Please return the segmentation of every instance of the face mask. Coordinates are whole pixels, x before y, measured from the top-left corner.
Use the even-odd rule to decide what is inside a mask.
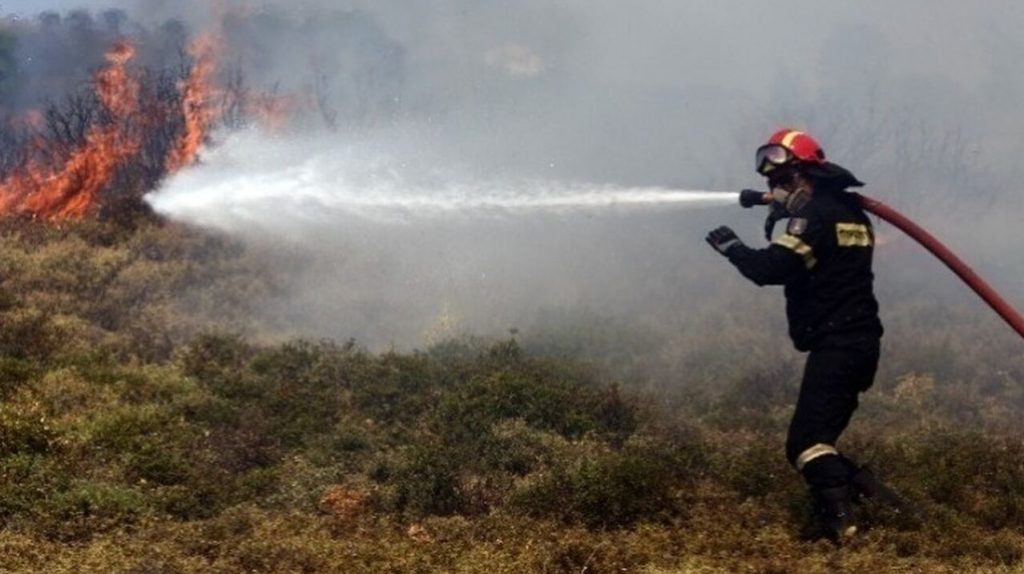
[[[783,203],[786,209],[790,214],[794,214],[801,210],[810,201],[810,195],[804,187],[802,187],[787,195]]]
[[[770,192],[773,202],[782,206],[785,210],[791,214],[795,213],[804,207],[811,198],[805,181],[794,179],[791,175],[785,182],[781,182],[772,187]]]
[[[810,194],[804,185],[791,185],[796,190],[790,191],[779,184],[770,189],[772,203],[765,224],[766,240],[771,241],[774,228],[777,222],[790,216],[804,207],[810,199]]]

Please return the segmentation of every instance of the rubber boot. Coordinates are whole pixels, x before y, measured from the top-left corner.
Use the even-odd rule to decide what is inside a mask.
[[[877,478],[868,466],[862,466],[849,478],[849,483],[853,490],[854,496],[872,499],[891,508],[897,512],[903,511],[907,505],[897,492]]]
[[[834,543],[840,545],[857,533],[857,527],[854,522],[850,487],[844,486],[815,489],[812,492],[816,502],[819,525],[824,535]]]
[[[849,483],[853,493],[854,502],[860,502],[864,499],[872,501],[892,513],[907,525],[918,525],[927,520],[927,513],[921,508],[913,504],[901,496],[892,488],[878,479],[867,466],[862,466],[850,477]]]

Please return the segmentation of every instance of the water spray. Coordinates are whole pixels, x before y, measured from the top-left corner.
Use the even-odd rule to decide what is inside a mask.
[[[863,209],[881,218],[901,230],[933,254],[949,268],[976,293],[1002,318],[1020,335],[1024,338],[1024,317],[967,264],[931,234],[902,214],[878,200],[854,193]],[[772,201],[769,193],[754,190],[745,190],[740,193],[740,205],[746,208],[768,204]]]
[[[303,228],[308,224],[373,223],[397,224],[539,214],[563,215],[609,211],[637,211],[670,207],[684,208],[736,204],[738,192],[628,186],[474,175],[470,169],[444,167],[430,155],[394,152],[392,137],[355,144],[338,141],[328,136],[293,139],[268,137],[259,129],[229,134],[222,145],[207,150],[202,166],[178,172],[145,199],[162,216],[231,232],[237,230]]]

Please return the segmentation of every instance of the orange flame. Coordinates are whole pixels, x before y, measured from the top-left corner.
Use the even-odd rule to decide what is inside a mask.
[[[298,110],[308,106],[300,96],[279,95],[264,93],[251,95],[245,106],[245,110],[248,115],[253,117],[271,132],[276,133],[283,132],[293,116]]]
[[[66,161],[58,167],[40,165],[40,161],[34,161],[0,185],[0,210],[9,213],[28,213],[44,219],[65,219],[85,216],[95,206],[97,197],[116,175],[118,166],[138,151],[141,145],[141,137],[124,128],[127,120],[137,112],[139,101],[139,84],[127,71],[126,66],[136,53],[134,47],[126,41],[120,41],[107,55],[108,66],[97,74],[95,84],[100,102],[110,117],[109,121],[99,123],[90,129],[83,147],[73,151]]]
[[[196,39],[188,48],[193,62],[187,78],[180,81],[181,108],[152,102],[141,87],[139,78],[129,72],[128,65],[135,55],[134,45],[121,40],[106,54],[107,66],[95,75],[95,89],[102,112],[77,149],[63,149],[58,142],[48,141],[39,130],[46,121],[41,113],[33,112],[22,121],[36,127],[37,135],[26,145],[24,165],[0,182],[0,214],[25,214],[48,220],[79,218],[96,211],[102,193],[109,188],[123,166],[128,166],[143,150],[147,130],[162,130],[175,118],[183,118],[184,126],[162,160],[165,173],[170,174],[195,163],[214,126],[225,116],[228,96],[237,98],[231,103],[272,131],[280,132],[296,114],[311,107],[308,96],[267,94],[233,93],[217,85],[217,55],[223,43],[213,34]]]
[[[37,109],[33,109],[23,113],[20,117],[15,118],[14,125],[17,127],[37,132],[43,128],[45,124],[45,118],[43,112]]]
[[[173,173],[195,162],[201,147],[206,140],[211,128],[218,118],[218,114],[212,103],[213,96],[217,93],[214,87],[214,78],[216,70],[216,62],[214,56],[218,43],[214,36],[204,36],[192,43],[188,51],[195,61],[189,77],[182,84],[183,111],[185,119],[185,130],[176,147],[171,150],[166,162],[167,173]]]

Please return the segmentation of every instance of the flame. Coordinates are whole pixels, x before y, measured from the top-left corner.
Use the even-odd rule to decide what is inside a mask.
[[[290,95],[279,95],[264,93],[250,95],[245,107],[246,114],[254,118],[272,133],[282,133],[295,113],[300,109],[308,107],[301,97]]]
[[[133,75],[127,67],[135,55],[135,47],[127,39],[116,43],[106,55],[107,65],[95,75],[94,86],[101,113],[86,134],[83,143],[75,149],[68,149],[44,135],[45,118],[41,112],[31,112],[21,120],[35,132],[23,149],[22,165],[0,182],[0,215],[25,214],[45,220],[80,218],[96,211],[105,190],[109,190],[123,167],[132,165],[144,152],[148,135],[166,133],[167,127],[181,125],[181,130],[175,129],[165,157],[156,158],[168,175],[195,163],[214,126],[224,118],[230,104],[271,131],[279,133],[298,112],[311,108],[308,96],[265,93],[254,94],[245,90],[234,92],[217,84],[218,58],[224,44],[216,34],[198,37],[187,48],[193,62],[187,77],[178,84],[181,106],[162,103],[143,89],[139,75]]]
[[[28,130],[35,132],[41,131],[45,125],[45,118],[43,112],[37,109],[33,109],[22,113],[19,117],[14,118],[13,125],[17,128]]]
[[[134,46],[126,41],[120,41],[106,55],[108,66],[96,74],[95,83],[99,100],[109,118],[94,125],[86,136],[84,145],[73,151],[62,165],[50,167],[37,158],[0,184],[0,210],[7,213],[27,213],[45,219],[64,219],[82,217],[92,210],[101,191],[106,188],[115,176],[120,165],[138,151],[141,145],[141,136],[126,128],[129,119],[137,112],[139,104],[139,83],[128,72],[127,65],[135,54]]]
[[[214,86],[214,78],[216,71],[216,60],[214,56],[220,42],[213,36],[203,36],[193,42],[189,49],[189,54],[194,58],[194,64],[189,76],[181,85],[185,127],[183,135],[177,144],[171,151],[166,162],[167,173],[173,173],[196,162],[201,147],[207,139],[210,130],[218,118],[218,112],[211,103],[217,92]]]

